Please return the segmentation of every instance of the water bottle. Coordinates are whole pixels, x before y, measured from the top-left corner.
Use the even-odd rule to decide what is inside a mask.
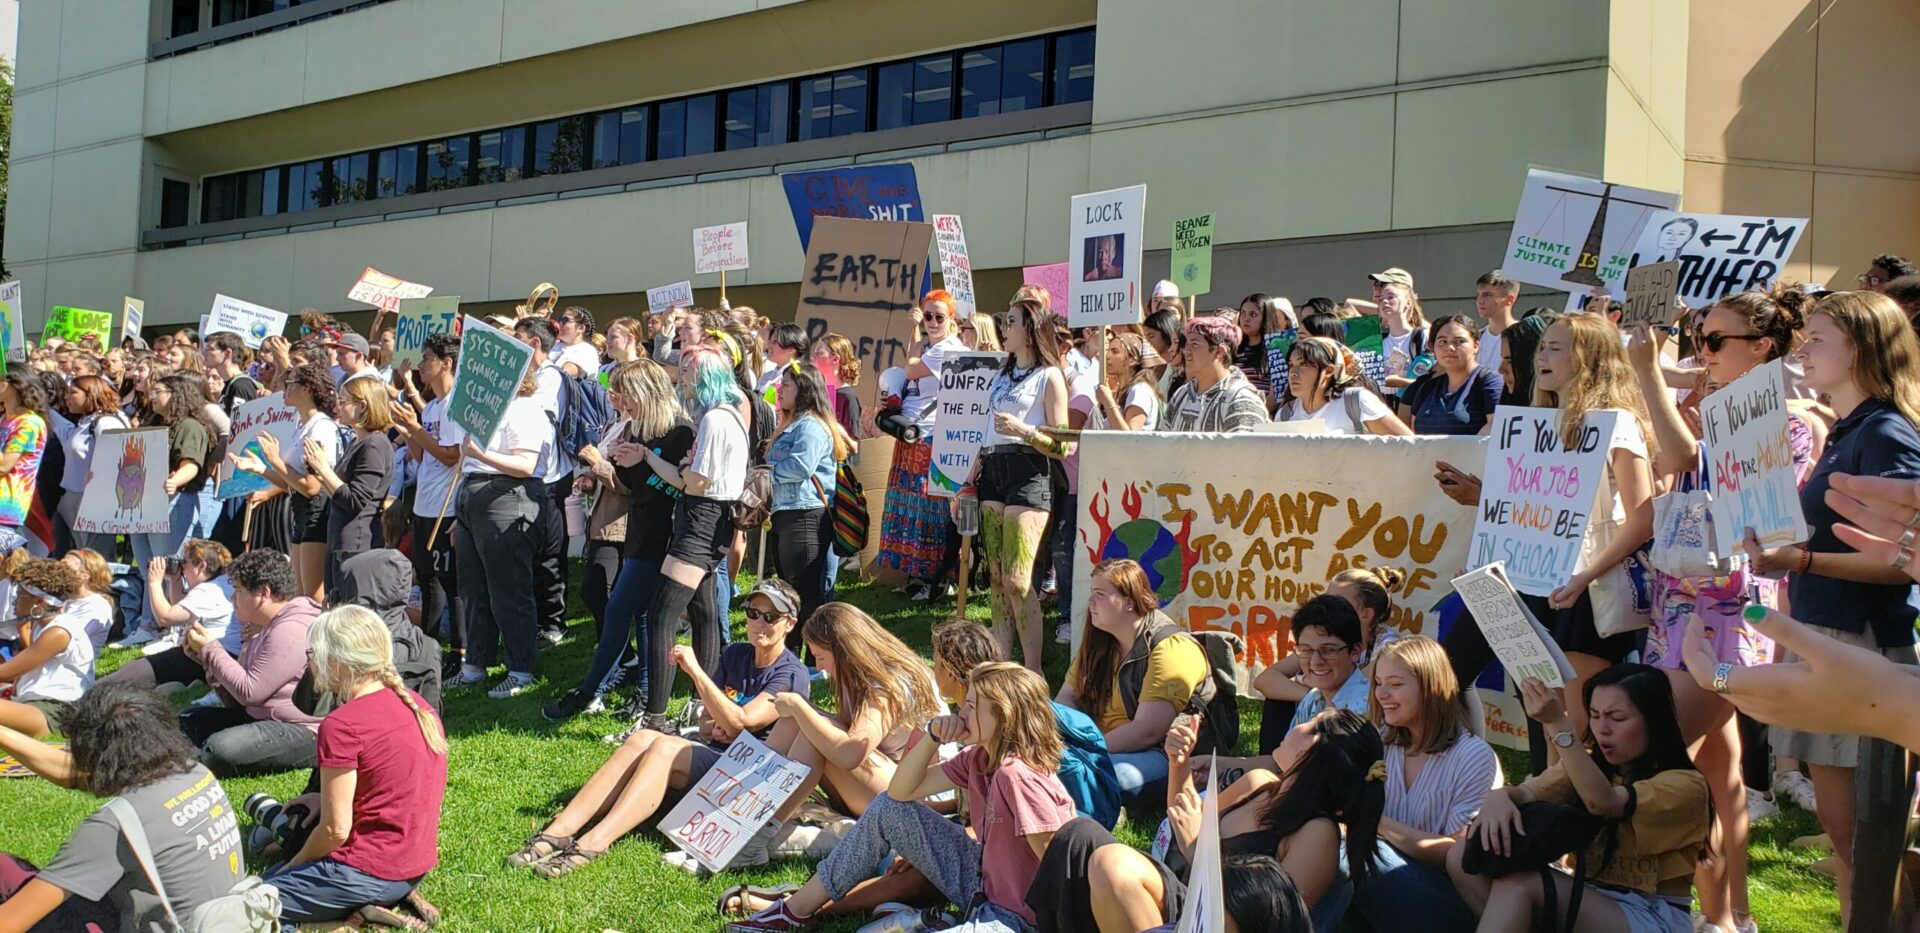
[[[955,525],[958,534],[968,537],[978,534],[980,523],[980,508],[977,494],[969,489],[965,489],[957,494],[957,504],[955,512]]]

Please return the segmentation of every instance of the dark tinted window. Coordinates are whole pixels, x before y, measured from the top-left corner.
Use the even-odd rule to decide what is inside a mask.
[[[287,183],[286,195],[288,212],[298,212],[316,209],[327,204],[328,182],[325,162],[320,159],[288,167],[286,171]]]
[[[276,167],[267,169],[259,173],[261,197],[259,215],[273,215],[287,212],[285,181],[288,169]]]
[[[867,69],[853,69],[818,78],[806,79],[798,82],[798,139],[805,140],[847,135],[865,131],[867,115]]]
[[[375,197],[389,197],[417,193],[420,189],[419,173],[420,145],[415,144],[382,150],[377,155]]]
[[[525,176],[526,150],[526,129],[522,126],[477,134],[478,146],[476,168],[477,184],[488,184],[518,180]]]
[[[169,37],[177,37],[197,32],[199,27],[198,19],[199,15],[200,0],[172,0]]]
[[[471,165],[471,146],[469,136],[460,136],[426,144],[426,188],[430,191],[463,187],[468,184]]]
[[[192,188],[188,182],[175,179],[162,179],[160,213],[158,227],[169,228],[185,226],[189,223],[189,202]]]
[[[533,142],[532,159],[528,175],[558,174],[579,171],[587,165],[587,143],[589,118],[577,116],[535,125],[533,129]]]
[[[723,148],[729,151],[787,143],[791,112],[789,85],[785,82],[773,82],[756,87],[731,91],[724,95]]]
[[[1046,39],[1036,38],[1006,44],[1003,48],[1001,97],[998,112],[1002,113],[1033,109],[1043,106],[1047,82],[1047,74],[1045,61]]]
[[[593,134],[593,167],[597,168],[644,162],[647,158],[648,109],[645,105],[598,114]]]
[[[998,113],[1001,84],[1001,67],[1002,49],[998,45],[984,48],[967,50],[961,53],[961,90],[959,116],[965,118]]]
[[[329,160],[331,203],[347,203],[367,200],[373,196],[370,168],[371,156],[366,152]]]
[[[1095,32],[1088,30],[1057,37],[1054,48],[1052,103],[1059,104],[1088,102],[1093,99]]]

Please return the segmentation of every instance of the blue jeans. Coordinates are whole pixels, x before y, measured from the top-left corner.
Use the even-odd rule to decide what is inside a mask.
[[[620,660],[629,644],[635,645],[641,659],[647,657],[645,646],[648,632],[644,617],[660,576],[660,564],[637,558],[630,558],[623,561],[608,597],[605,616],[592,660],[579,689],[588,693],[596,692]],[[640,681],[636,686],[643,696],[646,690],[648,673],[644,662],[640,667]]]
[[[282,906],[282,930],[291,933],[300,923],[342,919],[369,905],[390,906],[399,902],[417,887],[420,878],[405,881],[386,881],[332,859],[323,859],[290,868],[283,866],[269,872],[262,878],[279,889]]]
[[[1170,768],[1164,749],[1157,747],[1137,751],[1112,753],[1111,756],[1124,804],[1144,800],[1157,804],[1164,804]]]
[[[153,557],[179,556],[185,542],[193,533],[199,516],[200,498],[197,494],[177,494],[169,500],[169,531],[156,533],[129,534],[133,552],[135,572],[144,582],[148,564]],[[149,608],[143,611],[143,628],[158,629],[157,623]]]
[[[215,526],[222,513],[223,503],[215,496],[215,485],[208,481],[197,494],[197,511],[190,536],[196,538],[213,539]]]
[[[716,618],[718,622],[720,639],[719,644],[723,646],[733,643],[730,612],[732,599],[735,594],[733,570],[730,565],[730,556],[723,555],[714,572]]]
[[[1316,929],[1329,930],[1347,913],[1349,904],[1375,930],[1421,929],[1442,933],[1469,933],[1477,928],[1477,918],[1457,892],[1444,866],[1412,860],[1382,839],[1376,843],[1375,876],[1363,887],[1357,889],[1349,878],[1344,840],[1337,861],[1338,877],[1313,910]]]

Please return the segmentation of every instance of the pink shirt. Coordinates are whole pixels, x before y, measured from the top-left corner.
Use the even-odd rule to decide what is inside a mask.
[[[346,841],[328,857],[387,881],[409,881],[424,875],[437,864],[437,837],[447,779],[448,758],[429,749],[417,718],[394,691],[384,689],[357,698],[331,712],[319,726],[316,755],[319,767],[356,771],[352,824]],[[426,701],[410,691],[410,697],[419,708],[430,709]]]
[[[1032,924],[1036,919],[1025,899],[1036,873],[1039,861],[1024,836],[1052,832],[1077,816],[1071,800],[1056,775],[1037,771],[1018,759],[1008,758],[992,771],[986,770],[986,748],[974,745],[940,766],[947,777],[968,792],[971,825],[983,848],[981,872],[983,890],[989,902],[1016,913]]]
[[[1096,409],[1094,392],[1098,384],[1098,376],[1092,372],[1078,376],[1067,376],[1069,395],[1069,412],[1090,416]],[[1077,443],[1063,459],[1062,463],[1069,495],[1077,495],[1079,483],[1078,472],[1080,458]]]
[[[307,597],[297,597],[286,604],[265,628],[246,634],[238,660],[230,656],[215,642],[210,642],[202,652],[201,659],[208,683],[223,690],[231,700],[244,708],[253,719],[293,723],[316,729],[321,720],[298,710],[292,696],[306,671],[308,627],[320,612],[319,606]]]

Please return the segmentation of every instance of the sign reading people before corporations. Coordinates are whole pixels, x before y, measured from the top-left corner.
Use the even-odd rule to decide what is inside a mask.
[[[1765,290],[1781,274],[1809,222],[1803,218],[1730,215],[1665,211],[1651,213],[1636,244],[1636,264],[1671,260],[1679,262],[1678,294],[1689,308],[1707,308],[1723,296],[1749,290]]]
[[[285,456],[293,456],[298,449],[299,416],[297,410],[286,402],[284,394],[277,392],[238,406],[231,416],[231,439],[228,444],[230,450],[263,457],[257,442],[264,435],[271,435],[278,441]],[[232,462],[223,462],[218,470],[217,499],[231,499],[271,488],[272,483],[260,474],[236,469]]]
[[[669,285],[648,289],[646,294],[651,314],[661,314],[676,308],[693,308],[693,289],[689,279]]]
[[[931,217],[942,270],[944,287],[953,296],[956,314],[960,319],[971,318],[977,307],[969,257],[960,216],[952,214],[937,214]]]
[[[89,472],[74,523],[75,531],[87,533],[120,534],[160,534],[170,531],[169,498],[163,486],[169,472],[167,429],[154,428],[133,430],[108,430],[99,432],[93,451],[94,466]]]
[[[1619,326],[1623,332],[1641,323],[1657,326],[1669,325],[1676,317],[1674,302],[1678,288],[1680,264],[1674,260],[1635,266],[1629,271],[1625,287],[1626,295]]]
[[[749,259],[746,221],[735,223],[696,228],[693,233],[696,274],[739,270],[749,267]]]
[[[808,767],[777,754],[748,732],[742,732],[714,765],[660,821],[657,828],[679,848],[694,856],[702,865],[715,872],[723,871],[750,839],[806,780]]]
[[[287,319],[286,313],[217,293],[207,320],[204,333],[228,332],[238,334],[247,347],[257,349],[267,337],[283,335]]]
[[[348,293],[349,300],[375,305],[388,314],[397,313],[399,301],[406,299],[426,297],[434,290],[431,286],[410,282],[380,272],[370,266],[364,269],[363,274]]]
[[[1471,551],[1463,566],[1480,567],[1496,561],[1504,562],[1506,575],[1520,592],[1546,597],[1569,580],[1575,571],[1589,518],[1604,484],[1606,462],[1617,432],[1636,429],[1632,419],[1619,410],[1590,411],[1571,449],[1561,439],[1560,410],[1548,408],[1500,406],[1495,411],[1481,476],[1482,485]]]
[[[0,342],[4,342],[6,359],[24,359],[26,354],[24,325],[22,284],[17,280],[0,283],[0,307],[4,308],[5,320],[4,327],[0,327]]]
[[[1623,298],[1625,277],[1642,231],[1653,213],[1676,208],[1678,195],[1608,183],[1600,180],[1534,168],[1527,175],[1506,251],[1498,265],[1512,278],[1530,284],[1585,294],[1597,285],[1604,285],[1615,300]]]
[[[533,349],[510,334],[469,315],[462,318],[462,334],[456,380],[447,409],[447,418],[462,429],[479,446],[485,447],[497,431],[509,405],[516,398],[533,354]]]
[[[1709,507],[1718,541],[1725,547],[1742,540],[1750,527],[1763,547],[1772,548],[1809,540],[1809,532],[1801,504],[1793,457],[1782,360],[1760,364],[1732,383],[1705,397],[1698,406],[1703,440],[1709,466],[1711,499]]]
[[[144,300],[128,296],[123,298],[123,312],[121,324],[121,331],[124,337],[140,335],[143,323],[144,313]]]
[[[1070,297],[1066,309],[1069,326],[1076,328],[1140,323],[1145,185],[1136,186],[1073,196],[1071,204],[1068,260]],[[1056,296],[1054,311],[1061,310]]]
[[[989,389],[1006,358],[1005,353],[962,353],[948,356],[941,372],[941,385],[932,435],[929,494],[945,498],[956,496],[970,474],[981,447],[990,433],[992,418]]]
[[[1432,608],[1466,559],[1472,512],[1421,483],[1380,483],[1378,476],[1425,476],[1435,461],[1472,462],[1481,446],[1480,438],[1245,434],[1236,435],[1094,431],[1081,435],[1081,488],[1074,544],[1076,592],[1083,592],[1094,565],[1109,558],[1137,560],[1167,614],[1188,629],[1229,631],[1245,640],[1250,674],[1289,655],[1292,610],[1325,590],[1330,577],[1349,568],[1391,566],[1406,574],[1387,625],[1406,633],[1438,634]],[[1277,482],[1272,464],[1314,464]]]
[[[1563,687],[1566,680],[1540,625],[1522,603],[1506,575],[1502,563],[1496,562],[1454,578],[1451,583],[1487,639],[1489,646],[1511,677],[1517,681],[1532,677],[1551,687]]]
[[[417,367],[422,361],[426,339],[436,334],[458,334],[460,296],[441,296],[403,299],[399,303],[395,318],[395,342],[392,364],[397,367],[403,363]]]
[[[824,216],[817,219],[800,278],[796,319],[813,341],[830,332],[847,336],[867,370],[877,375],[889,367],[904,366],[914,327],[910,313],[925,275],[933,227],[924,223],[853,220]],[[878,378],[863,379],[857,388],[864,408],[871,408],[876,402]]]
[[[1171,279],[1179,286],[1181,295],[1192,296],[1209,293],[1211,289],[1211,261],[1214,215],[1210,213],[1174,222],[1170,258]]]
[[[78,343],[84,337],[90,334],[96,338],[103,351],[109,348],[113,319],[111,313],[56,305],[51,311],[43,335],[43,341],[57,338],[70,343]]]

